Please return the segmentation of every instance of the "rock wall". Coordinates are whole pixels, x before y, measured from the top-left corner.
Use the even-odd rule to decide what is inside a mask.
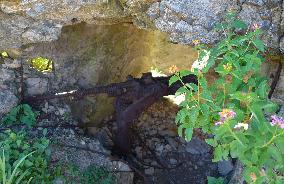
[[[228,10],[234,10],[238,11],[238,16],[250,24],[257,23],[266,31],[263,38],[267,46],[277,53],[284,53],[284,0],[60,0],[1,0],[0,5],[0,50],[6,50],[18,60],[1,65],[1,92],[3,99],[0,109],[0,115],[6,112],[18,101],[16,96],[19,91],[19,80],[12,77],[4,78],[9,73],[13,73],[17,76],[17,69],[10,68],[21,60],[24,64],[25,82],[28,94],[43,93],[47,91],[68,90],[81,86],[86,87],[99,84],[121,81],[129,74],[136,76],[142,72],[149,71],[150,67],[155,67],[165,72],[169,66],[175,63],[181,68],[189,68],[196,55],[189,46],[195,38],[205,43],[213,43],[223,36],[213,29],[214,24],[222,19]],[[54,60],[55,72],[47,75],[33,71],[28,67],[27,60],[35,56],[44,56]],[[81,103],[88,106],[77,109],[88,109],[88,114],[94,113],[93,107],[112,103],[104,98],[95,101],[91,100]],[[277,98],[283,99],[281,95],[283,90],[283,73],[278,87]],[[83,117],[83,121],[94,121],[100,119],[101,115],[89,117]],[[108,106],[102,106],[100,115],[110,110]],[[3,100],[6,95],[10,96],[12,100]],[[147,29],[145,30],[137,29],[136,27]],[[80,110],[77,114],[83,114]]]
[[[39,56],[38,55],[52,59],[54,63],[55,72],[51,73],[43,74],[25,66],[26,84],[28,90],[27,94],[43,93],[49,91],[68,91],[82,87],[87,88],[96,85],[102,85],[117,82],[124,81],[128,74],[138,78],[144,72],[149,72],[152,68],[157,68],[164,73],[168,73],[168,68],[174,63],[181,69],[190,68],[191,64],[197,57],[197,53],[190,47],[183,45],[174,44],[167,41],[167,36],[159,31],[148,31],[139,29],[131,24],[99,25],[92,25],[83,23],[64,27],[58,40],[46,43],[39,43],[30,45],[23,49],[22,60],[26,61],[30,58]],[[72,103],[74,115],[78,116],[82,122],[99,124],[101,119],[112,113],[112,99],[108,98],[103,95],[98,95],[98,98],[89,98],[76,102]]]
[[[236,10],[239,16],[249,24],[256,23],[268,33],[264,36],[267,46],[276,50],[284,52],[284,34],[284,23],[283,0],[160,0],[75,0],[64,0],[60,1],[52,0],[5,0],[0,2],[1,17],[0,26],[1,30],[0,35],[1,39],[0,44],[0,49],[6,49],[12,47],[18,47],[24,44],[46,41],[56,40],[60,34],[63,26],[81,22],[83,21],[90,24],[111,24],[125,22],[133,22],[136,26],[146,28],[158,29],[169,34],[170,40],[177,43],[190,44],[193,39],[198,39],[206,43],[211,43],[219,39],[221,35],[213,30],[214,24],[224,17],[227,11],[232,10]]]
[[[213,29],[215,23],[221,21],[227,11],[233,10],[237,11],[239,17],[249,24],[257,23],[266,33],[263,38],[265,41],[267,46],[278,51],[281,39],[281,49],[283,53],[283,35],[284,31],[283,22],[283,1],[271,0],[228,0],[181,0],[177,1],[169,0],[162,0],[161,2],[157,2],[151,5],[147,12],[154,22],[156,27],[161,30],[168,33],[171,40],[178,43],[191,44],[193,39],[198,39],[205,43],[213,43],[221,37],[221,35]]]

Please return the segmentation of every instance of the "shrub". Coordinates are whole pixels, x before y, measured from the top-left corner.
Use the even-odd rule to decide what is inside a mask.
[[[2,157],[6,158],[5,165],[11,167],[13,166],[16,168],[16,164],[18,164],[20,159],[23,162],[17,167],[17,171],[18,175],[25,175],[21,178],[23,184],[27,182],[39,184],[40,183],[50,183],[57,176],[52,173],[49,169],[49,162],[50,150],[48,149],[49,141],[47,138],[43,137],[36,140],[30,140],[23,132],[15,133],[9,130],[2,133],[0,133],[0,152],[6,154]],[[31,151],[34,154],[30,155]],[[21,158],[26,158],[22,160]],[[25,155],[29,155],[28,157]]]
[[[198,85],[191,83],[186,84],[177,91],[176,95],[185,94],[185,99],[180,105],[180,109],[176,117],[176,121],[179,127],[178,132],[180,136],[184,136],[188,141],[191,140],[193,129],[200,128],[206,133],[213,134],[214,137],[205,141],[214,147],[214,161],[226,160],[230,157],[239,159],[243,164],[245,168],[243,173],[245,180],[249,183],[283,183],[284,181],[280,173],[284,173],[284,164],[283,160],[284,148],[284,119],[275,115],[271,116],[271,121],[264,115],[270,115],[274,114],[278,107],[268,99],[268,92],[269,88],[267,78],[261,75],[261,65],[265,61],[264,54],[265,48],[263,42],[259,39],[261,31],[257,25],[248,26],[243,22],[235,18],[234,13],[229,13],[226,19],[223,23],[218,24],[216,28],[222,31],[225,37],[214,46],[210,48],[195,41],[196,47],[199,52],[199,59],[194,63],[191,71],[185,70],[177,72],[170,80],[170,85],[177,81],[182,81],[181,77],[191,74],[195,74],[198,78]],[[217,75],[217,78],[212,84],[208,85],[205,75],[212,68]]]
[[[7,166],[6,162],[10,163],[7,161],[5,157],[4,150],[3,151],[2,158],[0,158],[0,181],[2,181],[2,184],[11,184],[16,183],[14,184],[19,184],[28,173],[28,169],[24,172],[21,173],[17,170],[19,170],[19,166],[25,161],[27,157],[31,155],[33,153],[30,153],[22,158],[15,161],[13,165],[15,165],[13,172],[9,163]],[[29,183],[33,179],[31,178],[26,182]]]
[[[0,121],[4,124],[7,125],[18,124],[22,124],[20,123],[27,125],[28,127],[32,127],[36,122],[36,118],[38,115],[38,113],[33,111],[31,107],[27,104],[22,104],[12,108],[12,110]]]

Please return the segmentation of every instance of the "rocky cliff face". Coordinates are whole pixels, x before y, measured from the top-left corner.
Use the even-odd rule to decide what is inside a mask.
[[[267,32],[262,36],[267,46],[277,53],[284,53],[284,0],[60,0],[1,0],[0,5],[0,50],[6,50],[16,58],[16,63],[22,61],[25,66],[25,81],[28,88],[27,93],[33,94],[37,92],[44,92],[48,90],[59,90],[82,86],[88,86],[100,83],[107,83],[121,81],[129,74],[137,75],[143,72],[149,71],[151,67],[156,67],[165,72],[170,65],[175,63],[182,68],[188,68],[196,57],[190,46],[193,40],[197,39],[210,44],[215,42],[223,36],[213,30],[214,24],[222,19],[228,10],[237,10],[238,16],[250,24],[256,23]],[[0,114],[8,111],[11,104],[17,103],[16,96],[19,90],[19,81],[14,78],[4,78],[0,76],[1,97],[7,95],[13,99],[11,103],[1,100]],[[43,75],[30,70],[27,61],[32,57],[43,56],[53,59],[56,70],[55,74]],[[12,73],[16,75],[14,69],[15,64],[5,62],[0,69],[6,74]],[[94,106],[93,101],[89,106]],[[112,78],[108,78],[111,72]],[[103,99],[102,104],[107,103]],[[96,100],[95,104],[99,104]]]
[[[268,33],[263,37],[268,47],[275,49],[279,49],[280,40],[283,35],[283,1],[271,0],[266,0],[262,1],[256,0],[234,0],[230,1],[226,0],[181,0],[177,1],[167,0],[161,0],[163,1],[152,4],[148,10],[147,13],[154,21],[156,28],[169,33],[170,39],[175,42],[179,43],[190,44],[195,39],[201,40],[203,42],[208,43],[212,43],[219,39],[221,35],[214,31],[213,28],[214,24],[222,19],[225,13],[229,10],[234,10],[238,12],[239,17],[249,24],[256,23]],[[280,48],[283,50],[282,43]]]
[[[24,44],[46,41],[56,40],[60,34],[63,26],[81,22],[83,21],[90,24],[111,24],[125,22],[131,22],[139,27],[157,29],[168,33],[170,40],[177,43],[187,44],[191,44],[192,40],[198,39],[206,43],[212,43],[220,38],[219,34],[213,30],[214,24],[222,18],[228,10],[236,10],[241,18],[250,24],[255,23],[259,24],[267,33],[264,38],[268,47],[284,52],[283,34],[284,30],[284,15],[283,8],[284,4],[282,0],[163,0],[159,1],[155,0],[64,0],[60,1],[50,0],[16,0],[12,1],[1,1],[0,4],[1,11],[0,34],[1,39],[0,44],[1,49],[5,49],[11,47],[18,47]]]

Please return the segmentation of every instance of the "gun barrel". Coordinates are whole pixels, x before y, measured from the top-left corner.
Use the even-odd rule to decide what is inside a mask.
[[[108,94],[108,95],[113,97],[116,96],[120,96],[130,88],[131,88],[131,86],[128,81],[120,83],[115,83],[104,86],[97,86],[92,88],[86,89],[82,89],[74,90],[66,92],[62,92],[53,94],[46,94],[30,96],[25,98],[24,99],[23,101],[28,103],[31,102],[56,99],[69,98],[67,97],[81,98],[85,96],[92,95],[100,94],[103,93]]]

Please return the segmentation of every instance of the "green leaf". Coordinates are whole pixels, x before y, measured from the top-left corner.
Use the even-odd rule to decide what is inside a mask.
[[[278,148],[273,145],[270,145],[268,149],[268,153],[279,163],[282,163],[283,162],[283,158],[282,158],[283,156]]]
[[[216,147],[218,144],[216,140],[214,139],[205,139],[205,142],[213,147]]]
[[[171,85],[179,80],[179,77],[175,75],[174,75],[170,78],[169,82],[169,86],[171,86]]]
[[[249,108],[252,113],[254,117],[259,123],[264,122],[265,122],[265,118],[263,113],[262,111],[262,107],[261,107],[257,105],[259,104],[255,103],[251,105],[250,104]]]
[[[260,98],[264,99],[268,97],[268,93],[269,87],[266,80],[263,81],[258,85],[257,92],[260,97]]]
[[[200,86],[204,89],[207,89],[207,83],[206,78],[202,77],[199,79]]]
[[[192,83],[187,83],[186,86],[196,92],[198,91],[198,86],[196,84]]]
[[[186,123],[182,124],[178,127],[178,134],[180,137],[184,137],[183,136],[184,129],[189,129],[190,125],[188,124],[184,124]]]
[[[210,93],[210,92],[205,90],[205,92],[204,90],[201,94],[201,97],[205,100],[209,102],[213,102],[213,99]]]
[[[187,70],[181,70],[179,73],[179,74],[181,78],[189,75],[193,73]]]
[[[199,108],[197,107],[193,107],[195,108],[191,108],[188,113],[191,115],[189,116],[188,116],[190,121],[191,121],[193,125],[194,125],[197,120],[199,113]]]
[[[183,86],[181,87],[176,91],[175,96],[178,96],[187,92],[189,91],[186,89],[187,88]]]
[[[190,141],[192,138],[193,133],[193,129],[191,128],[186,128],[185,133],[185,137],[186,141]]]
[[[201,110],[202,114],[206,116],[207,115],[209,115],[210,111],[209,112],[210,108],[209,110],[209,105],[205,104],[201,104],[200,108],[201,106]]]
[[[208,176],[207,178],[208,182],[208,184],[224,184],[225,182],[224,178],[221,177],[217,178],[212,177]]]
[[[255,105],[262,109],[266,112],[273,113],[275,113],[278,109],[279,108],[278,105],[268,100],[265,100],[261,101],[255,102]]]
[[[255,45],[256,48],[263,52],[265,51],[265,47],[263,41],[259,39],[256,39],[251,42]]]
[[[214,153],[214,159],[211,161],[216,162],[223,160],[222,159],[222,147],[219,145],[215,148]]]
[[[235,20],[232,24],[233,27],[239,29],[247,29],[247,27],[246,23],[240,20]]]

